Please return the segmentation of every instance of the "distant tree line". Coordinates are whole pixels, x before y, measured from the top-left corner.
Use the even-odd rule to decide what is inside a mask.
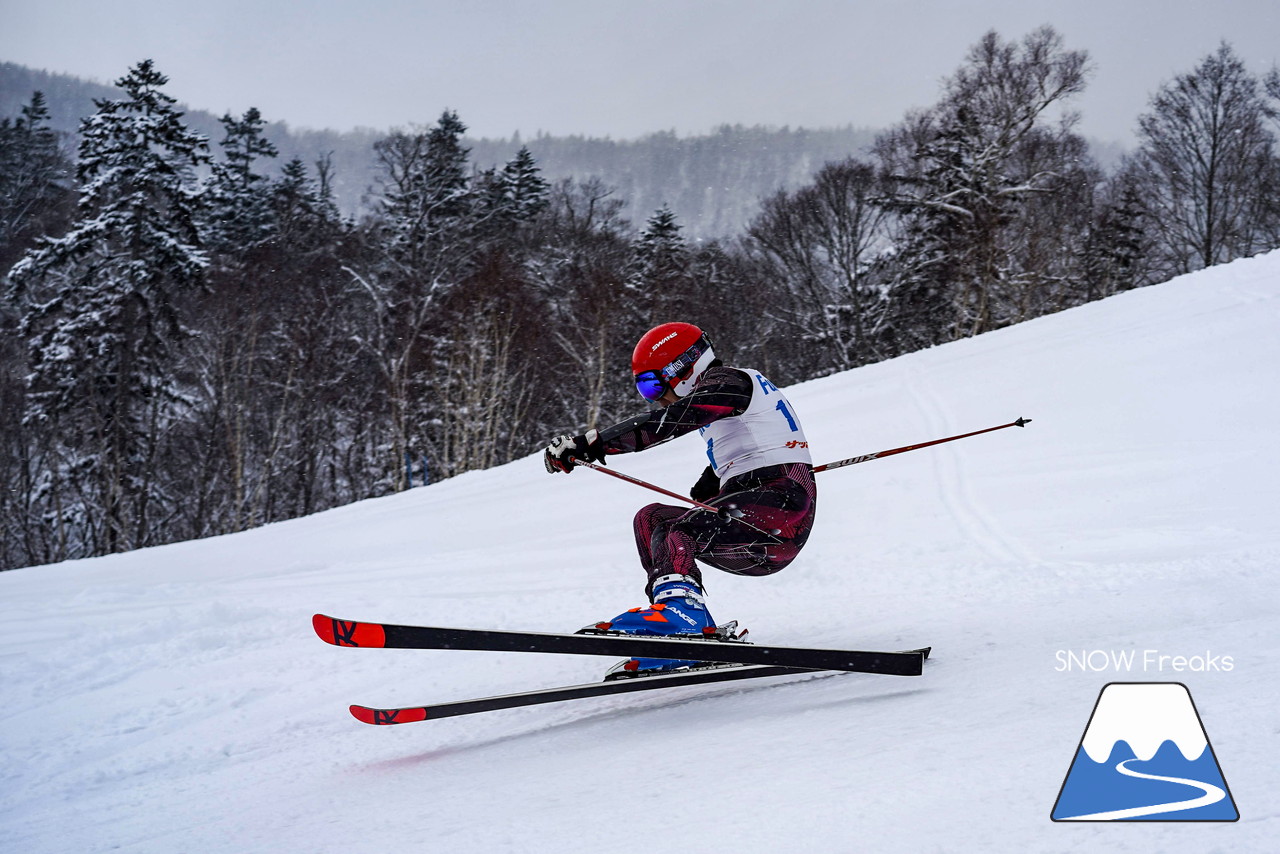
[[[822,164],[871,147],[876,131],[849,126],[818,129],[725,125],[705,134],[683,135],[661,130],[632,140],[540,133],[523,139],[517,132],[508,138],[465,138],[473,168],[505,164],[525,146],[535,155],[544,178],[553,183],[564,178],[604,180],[632,211],[652,211],[666,204],[680,219],[684,237],[697,241],[739,233],[754,214],[760,197],[782,187],[793,188],[805,184]],[[294,128],[281,121],[266,121],[262,135],[275,146],[283,163],[296,158],[310,165],[323,158],[331,164],[330,190],[336,206],[347,216],[361,216],[372,201],[369,188],[377,182],[382,170],[372,145],[386,133],[364,127],[345,131]],[[76,136],[83,117],[96,111],[94,101],[119,98],[118,88],[0,61],[0,116],[18,113],[35,90],[43,91],[49,104],[49,128]],[[219,116],[192,108],[184,113],[184,124],[215,141],[222,133]]]
[[[635,227],[615,189],[598,178],[547,180],[527,148],[499,167],[475,167],[457,114],[376,139],[378,184],[361,216],[342,215],[333,197],[333,163],[279,160],[258,110],[222,117],[217,145],[185,125],[153,62],[140,62],[82,124],[75,156],[66,152],[38,92],[16,117],[0,119],[0,263],[7,272],[0,310],[0,568],[45,563],[230,532],[404,489],[414,480],[444,478],[530,454],[555,433],[611,423],[640,408],[627,373],[632,343],[658,321],[688,318],[711,331],[722,354],[791,383],[967,337],[1280,245],[1280,158],[1275,141],[1280,75],[1251,76],[1227,44],[1163,87],[1139,120],[1140,148],[1112,171],[1096,164],[1067,107],[1088,82],[1088,58],[1045,27],[1015,42],[987,33],[943,86],[939,101],[878,136],[869,156],[833,159],[802,186],[764,197],[743,232],[712,241],[690,241],[670,207],[660,207]]]

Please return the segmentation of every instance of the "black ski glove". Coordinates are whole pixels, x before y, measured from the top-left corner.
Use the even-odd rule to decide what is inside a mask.
[[[605,464],[604,447],[597,430],[593,429],[578,437],[561,436],[552,441],[544,452],[544,464],[549,473],[563,472],[567,473],[572,471],[578,461],[592,461]]]
[[[708,466],[690,492],[690,496],[696,501],[706,502],[718,495],[721,487],[720,482],[712,467]]]

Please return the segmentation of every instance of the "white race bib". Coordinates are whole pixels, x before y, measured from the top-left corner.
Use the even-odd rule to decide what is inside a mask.
[[[721,481],[755,469],[787,463],[811,463],[807,439],[791,405],[782,392],[757,370],[735,367],[752,379],[752,396],[746,411],[738,416],[722,418],[700,429],[700,433],[707,443],[707,453],[712,467]]]

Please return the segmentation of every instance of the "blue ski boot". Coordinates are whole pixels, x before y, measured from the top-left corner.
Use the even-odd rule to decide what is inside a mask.
[[[703,637],[717,634],[716,624],[706,607],[704,595],[699,585],[687,575],[672,574],[657,578],[653,585],[652,604],[647,607],[630,609],[607,623],[597,624],[596,629],[639,635],[658,636],[692,635]],[[611,668],[605,678],[610,679],[638,675],[648,675],[704,665],[702,661],[647,658],[632,658]]]

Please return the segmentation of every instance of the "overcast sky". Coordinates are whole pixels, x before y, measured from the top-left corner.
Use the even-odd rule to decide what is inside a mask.
[[[631,138],[660,129],[702,134],[723,123],[826,127],[850,124],[881,129],[937,99],[939,82],[961,64],[967,49],[991,27],[1010,40],[1046,23],[1056,26],[1070,48],[1088,50],[1096,69],[1087,91],[1075,101],[1086,136],[1127,143],[1152,91],[1227,40],[1258,75],[1280,61],[1280,0],[981,0],[970,2],[931,0],[446,0],[215,0],[199,3],[164,0],[0,0],[0,60],[110,82],[147,57],[170,77],[168,92],[194,108],[240,113],[256,105],[267,119],[312,128],[390,127],[432,123],[446,107],[456,110],[475,136],[533,135],[538,132]]]

